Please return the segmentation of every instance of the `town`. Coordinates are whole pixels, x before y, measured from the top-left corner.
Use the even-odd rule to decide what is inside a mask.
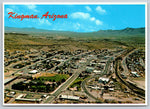
[[[15,104],[13,103],[22,104],[75,104],[80,103],[78,104],[114,103],[145,103],[145,62],[145,52],[141,49],[137,49],[133,48],[128,49],[118,48],[113,49],[104,49],[84,50],[80,49],[72,51],[68,51],[60,50],[56,51],[50,50],[36,50],[12,51],[5,49],[4,54],[4,102],[8,104]]]

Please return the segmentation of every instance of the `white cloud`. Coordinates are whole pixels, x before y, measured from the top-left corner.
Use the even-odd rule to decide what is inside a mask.
[[[86,19],[87,19],[91,16],[90,15],[89,13],[79,12],[74,12],[76,13],[72,13],[71,16],[73,18]]]
[[[89,11],[92,11],[92,9],[88,6],[84,7]]]
[[[102,7],[101,6],[97,6],[96,9],[96,11],[101,14],[107,13],[106,12],[106,10],[102,9]]]
[[[104,23],[102,21],[98,20],[95,21],[96,25],[102,25]]]
[[[95,21],[96,20],[95,17],[91,17],[90,19],[91,21]]]
[[[37,8],[36,10],[36,5],[30,4],[31,5],[26,5],[28,9],[32,10],[36,12],[38,12]]]
[[[41,25],[45,24],[43,25],[47,24],[45,25],[51,25],[51,24],[48,20],[44,19],[39,19],[39,23],[37,24]]]
[[[102,25],[103,23],[103,22],[99,20],[94,17],[90,17],[92,16],[88,13],[80,12],[74,12],[76,13],[72,13],[71,16],[72,18],[77,19],[89,20],[93,22],[95,22],[96,25]]]
[[[12,12],[14,12],[13,9],[9,8],[6,9],[7,13]]]
[[[79,23],[75,23],[77,24],[74,24],[74,27],[77,31],[79,29],[81,25]]]

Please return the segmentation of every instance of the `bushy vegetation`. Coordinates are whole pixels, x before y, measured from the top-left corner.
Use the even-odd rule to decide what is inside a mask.
[[[49,92],[53,91],[62,83],[66,81],[66,80],[69,76],[70,75],[66,75],[62,74],[62,75],[57,74],[57,75],[49,77],[40,77],[36,79],[31,79],[33,80],[28,83],[22,82],[17,83],[12,85],[12,89],[21,90],[33,91],[33,92],[37,91],[38,92]],[[48,84],[44,82],[52,82],[50,83],[52,84],[48,83]]]
[[[58,74],[50,77],[42,76],[44,77],[39,77],[38,80],[45,81],[58,82],[64,82],[67,78],[68,80],[69,75],[63,74]]]
[[[72,88],[77,87],[77,90],[80,91],[81,89],[81,84],[84,79],[82,78],[78,78],[69,86]]]

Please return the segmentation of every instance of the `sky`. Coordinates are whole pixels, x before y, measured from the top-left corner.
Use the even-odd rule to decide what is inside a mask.
[[[52,30],[63,31],[84,32],[91,32],[95,31],[112,29],[113,30],[118,30],[123,29],[129,27],[134,28],[145,27],[145,5],[141,4],[135,4],[137,5],[129,4],[125,5],[121,4],[117,5],[110,4],[106,5],[99,4],[95,4],[89,5],[91,4],[74,5],[70,4],[66,5],[55,5],[49,4],[45,5],[37,4],[24,4],[26,5],[20,4],[5,4],[4,7],[4,26],[22,28],[32,28],[43,29]],[[20,19],[16,19],[8,18],[9,17],[8,13],[10,12],[14,12],[20,15],[24,14],[25,15],[38,15],[40,19],[24,19],[21,21]],[[49,11],[49,15],[55,14],[56,15],[63,15],[67,14],[68,18],[66,19],[56,19],[54,22],[53,19],[45,18],[41,19],[41,16],[47,12],[48,11]]]

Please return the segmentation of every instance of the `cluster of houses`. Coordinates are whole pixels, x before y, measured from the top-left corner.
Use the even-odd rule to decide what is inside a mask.
[[[137,50],[139,51],[136,51],[129,55],[126,59],[126,63],[128,68],[130,72],[130,76],[133,77],[141,77],[145,72],[145,58],[144,54],[145,56],[144,52],[140,51],[142,50]]]

